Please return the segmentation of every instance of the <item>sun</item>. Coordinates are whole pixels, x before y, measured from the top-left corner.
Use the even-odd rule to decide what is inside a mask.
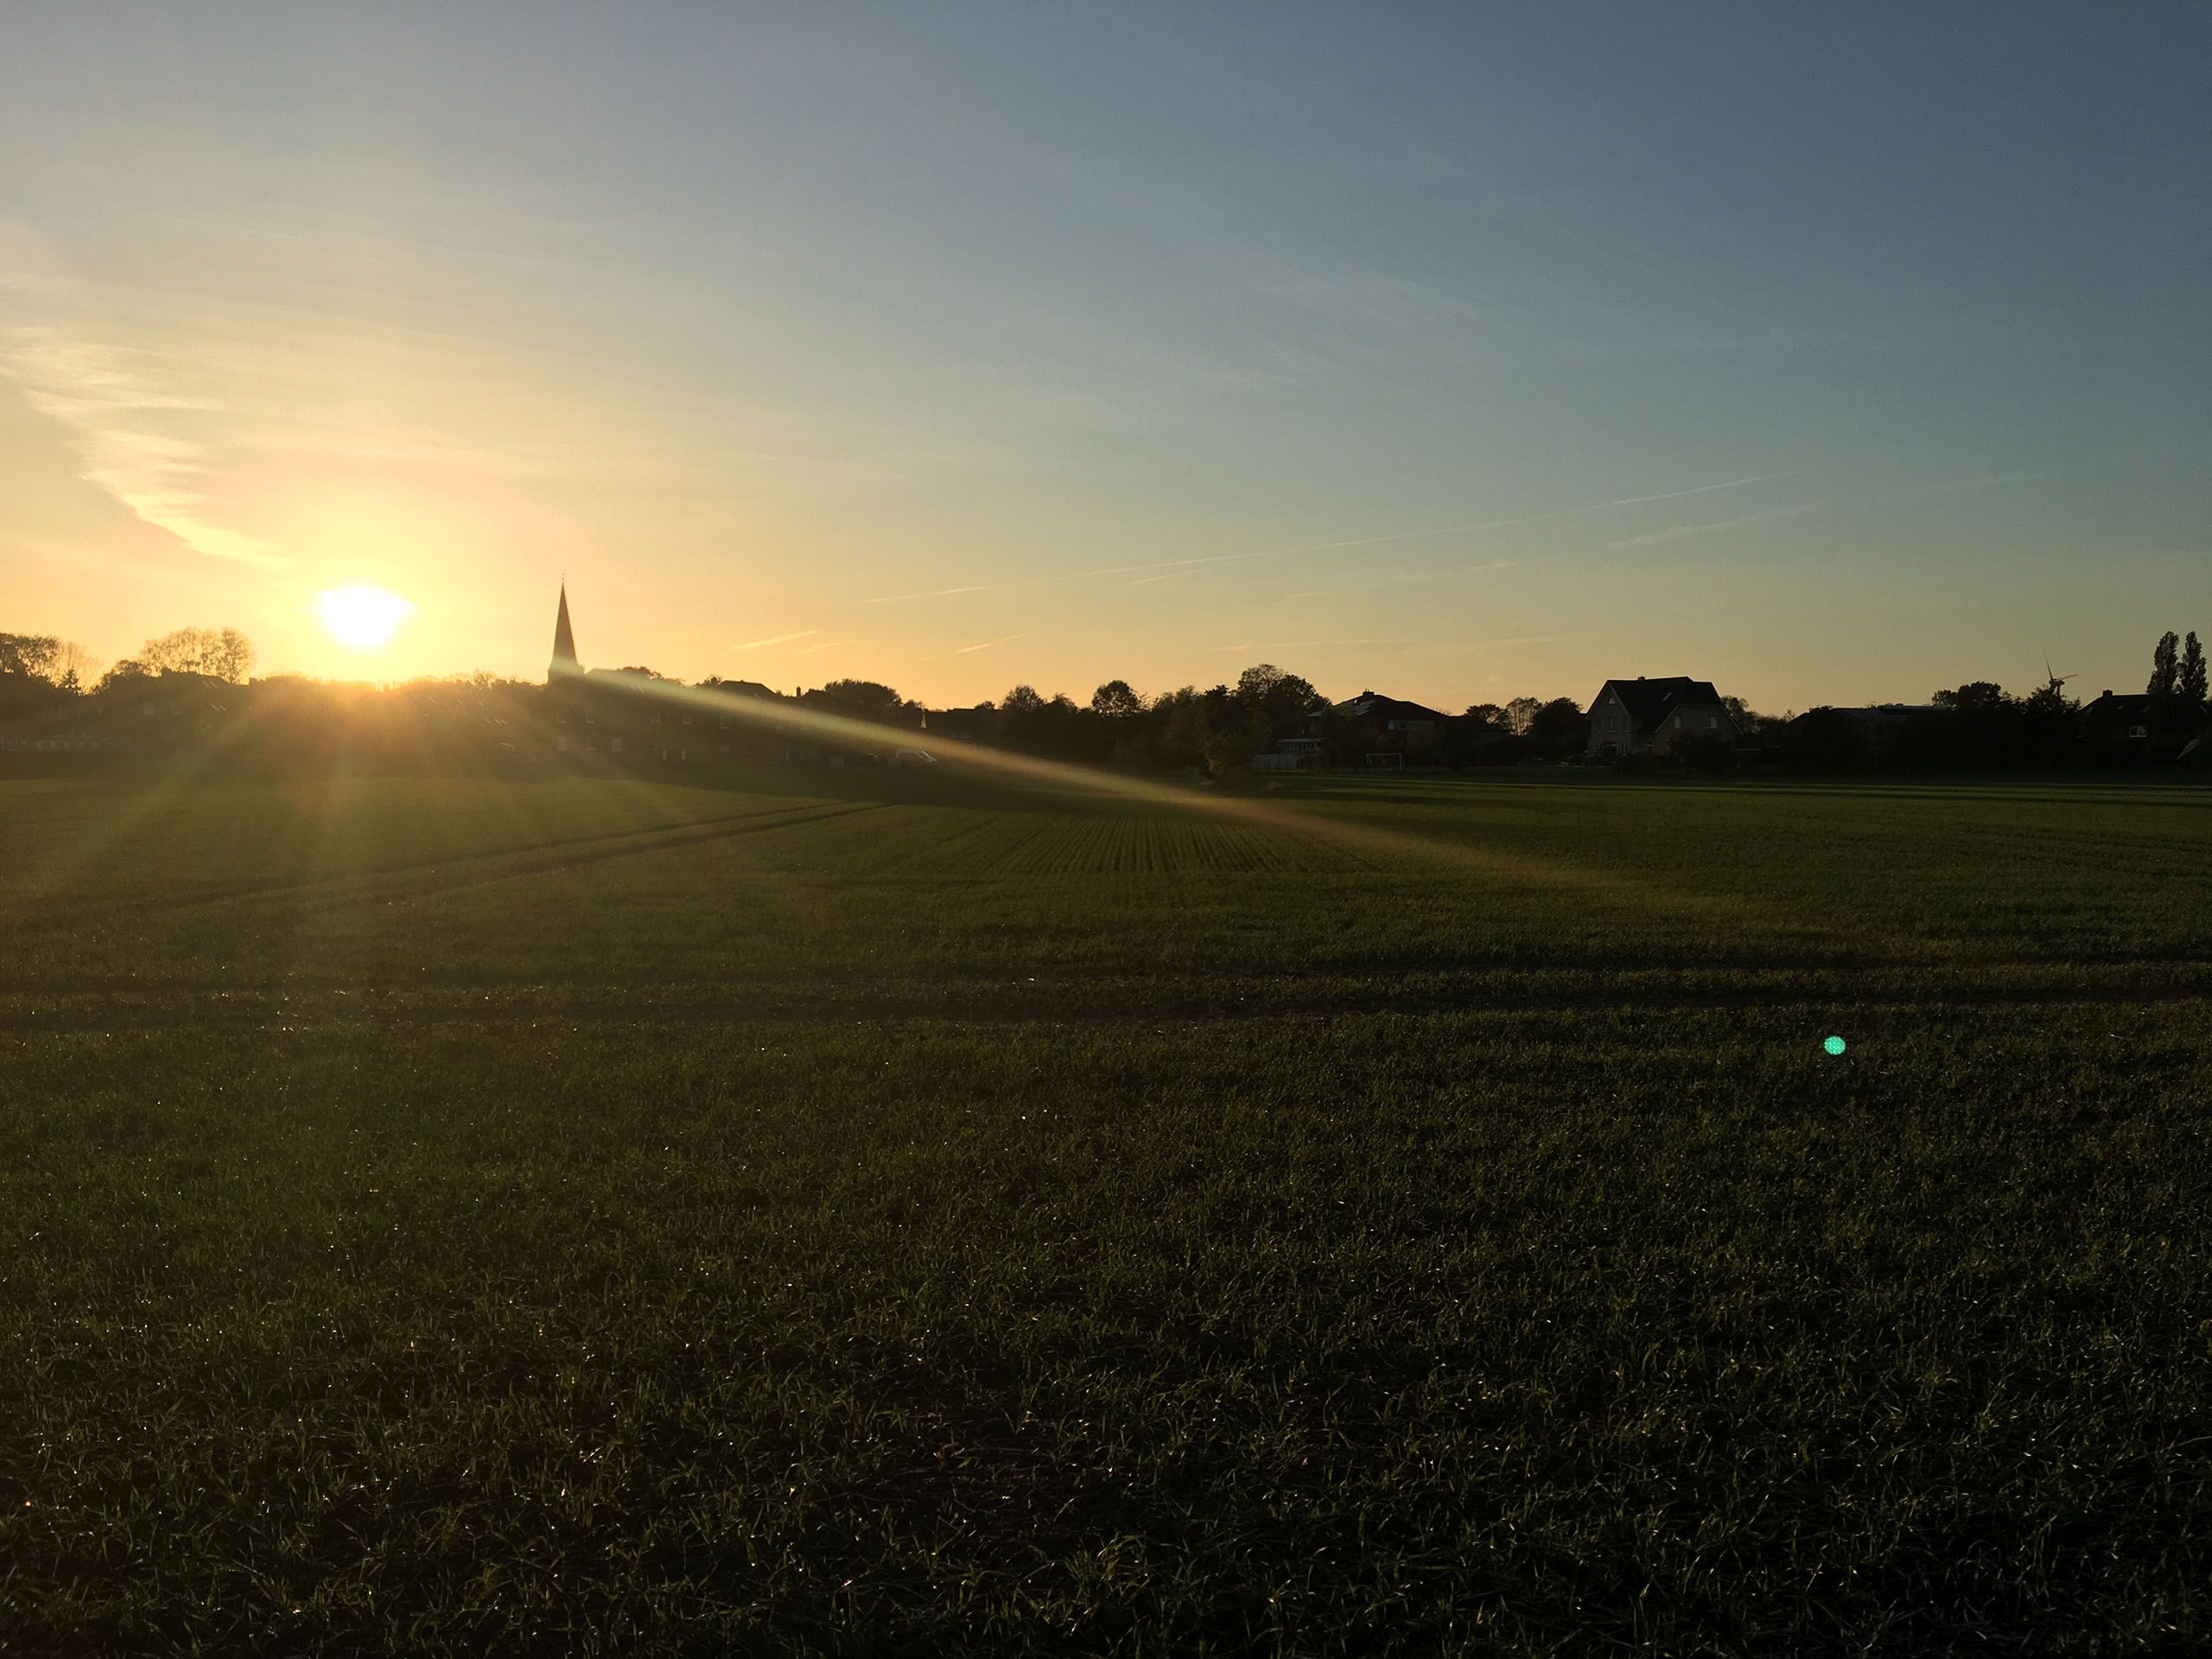
[[[327,632],[342,644],[362,651],[383,647],[416,607],[410,601],[387,590],[372,586],[354,586],[324,592],[317,596],[315,607]]]

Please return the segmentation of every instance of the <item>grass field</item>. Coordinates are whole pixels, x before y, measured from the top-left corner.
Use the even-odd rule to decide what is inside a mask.
[[[0,781],[0,1651],[321,1651],[2109,1652],[2212,1645],[2212,790],[2145,785],[1647,784],[1547,772],[1477,781],[1301,778],[1270,792],[1128,798],[933,774],[789,772],[710,789],[610,779]]]

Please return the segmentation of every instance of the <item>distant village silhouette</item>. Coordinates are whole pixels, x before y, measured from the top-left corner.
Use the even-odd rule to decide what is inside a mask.
[[[155,641],[86,688],[79,683],[82,651],[51,637],[0,633],[0,753],[141,756],[190,748],[265,763],[349,758],[391,764],[542,763],[685,771],[732,765],[932,766],[942,759],[930,746],[1002,748],[1053,760],[1220,778],[1329,768],[1387,772],[1543,763],[1608,766],[1622,771],[1954,772],[2204,765],[2208,719],[2205,660],[2196,633],[2159,637],[2146,690],[2075,702],[2056,673],[2024,697],[1980,680],[1935,693],[1928,702],[1815,708],[1799,715],[1765,716],[1695,675],[1607,677],[1586,706],[1568,697],[1474,705],[1457,715],[1370,690],[1333,702],[1302,677],[1263,663],[1204,691],[1190,685],[1147,699],[1118,678],[1098,686],[1086,704],[1018,684],[999,701],[931,709],[878,682],[846,678],[785,694],[757,681],[713,677],[687,687],[641,666],[588,669],[579,658],[565,581],[558,589],[551,652],[543,685],[482,675],[375,688],[281,675],[251,680],[251,645],[232,630],[185,629]],[[778,718],[793,709],[828,719]]]

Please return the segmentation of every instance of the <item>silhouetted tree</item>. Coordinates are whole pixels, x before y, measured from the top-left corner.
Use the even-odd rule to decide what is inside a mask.
[[[1853,771],[1866,766],[1870,757],[1866,733],[1857,721],[1832,707],[1821,705],[1790,721],[1777,735],[1776,747],[1784,764],[1796,770],[1817,772]]]
[[[2178,638],[2173,632],[2170,631],[2161,636],[2154,650],[2154,667],[2146,689],[2152,696],[2169,697],[2176,696],[2179,691],[2177,655]]]
[[[188,627],[146,642],[137,658],[149,671],[197,673],[233,683],[245,683],[255,657],[254,647],[244,635],[233,628],[212,629]]]
[[[1304,734],[1312,715],[1328,707],[1326,699],[1304,677],[1283,671],[1269,663],[1248,667],[1239,677],[1236,696],[1253,717],[1257,735],[1263,745],[1276,737]]]
[[[847,678],[834,680],[804,694],[801,705],[816,708],[850,718],[885,725],[911,728],[919,726],[923,716],[919,704],[903,699],[894,689],[880,683]]]
[[[2018,702],[2018,713],[2021,728],[2018,753],[2023,764],[2039,766],[2055,766],[2076,760],[2079,749],[2079,702],[2064,695],[2063,682],[2055,677]]]
[[[1156,698],[1151,711],[1155,727],[1155,757],[1158,764],[1175,767],[1205,765],[1207,747],[1215,734],[1202,696],[1193,687],[1185,686]]]
[[[1438,747],[1438,759],[1456,770],[1471,765],[1496,765],[1523,758],[1526,745],[1510,732],[1503,707],[1492,703],[1471,705],[1463,715],[1447,721]]]
[[[1505,705],[1504,711],[1508,725],[1515,734],[1528,735],[1535,715],[1543,706],[1541,700],[1526,696],[1514,698]]]
[[[73,668],[67,665],[68,652],[82,650],[51,637],[0,634],[0,722],[12,724],[20,720],[38,721],[48,718],[79,690]]]
[[[84,690],[86,682],[96,677],[93,672],[97,661],[80,643],[66,639],[59,642],[55,662],[58,671],[54,682],[60,690],[73,693]]]
[[[63,643],[55,637],[0,633],[0,675],[18,676],[52,683],[57,677],[57,664]]]
[[[2208,679],[2205,656],[2196,632],[2192,630],[2184,639],[2177,672],[2177,691],[2193,710],[2201,709],[2206,702],[2208,692]]]
[[[1143,702],[1126,681],[1116,678],[1096,687],[1089,705],[1093,712],[1103,718],[1118,721],[1132,719],[1143,712]]]
[[[1585,747],[1588,735],[1588,719],[1580,705],[1573,698],[1562,697],[1541,704],[1529,717],[1525,733],[1541,756],[1547,759],[1561,759]]]
[[[1752,710],[1742,697],[1723,696],[1722,704],[1738,729],[1738,745],[1746,748],[1761,746],[1776,728],[1786,722],[1787,716],[1778,718]]]
[[[1936,690],[1931,696],[1931,702],[1937,705],[1961,711],[1988,710],[2002,707],[2008,700],[2000,685],[1988,682],[1965,683],[1956,689]]]

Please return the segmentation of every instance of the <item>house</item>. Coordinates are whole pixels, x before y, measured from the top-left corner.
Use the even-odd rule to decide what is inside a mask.
[[[2106,689],[2099,697],[2082,707],[2079,718],[2083,736],[2108,759],[2148,762],[2169,761],[2181,757],[2205,731],[2207,723],[2204,709],[2186,698],[2148,694],[2118,694]]]
[[[988,743],[997,731],[998,715],[995,705],[987,703],[971,707],[928,710],[924,717],[923,728],[934,735],[971,744]]]
[[[1680,676],[1655,678],[1608,679],[1589,709],[1588,755],[1664,754],[1680,737],[1715,734],[1732,744],[1739,735],[1738,727],[1712,683]]]
[[[1403,735],[1440,730],[1449,717],[1443,713],[1417,703],[1363,690],[1357,697],[1334,706],[1329,712],[1336,715],[1357,721],[1377,722],[1386,732]]]

